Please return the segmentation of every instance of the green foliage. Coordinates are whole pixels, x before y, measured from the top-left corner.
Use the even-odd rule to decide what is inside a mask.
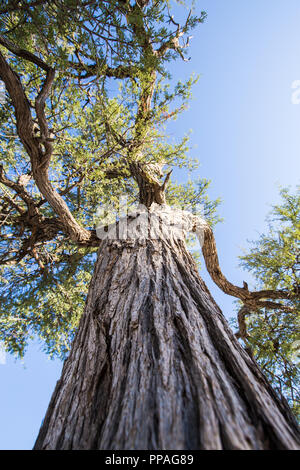
[[[300,393],[299,382],[300,376],[298,367],[300,350],[299,295],[300,286],[299,277],[300,266],[299,262],[300,254],[300,193],[299,189],[293,194],[287,189],[281,189],[280,193],[282,200],[282,204],[274,206],[267,220],[269,227],[268,233],[261,235],[257,241],[253,242],[249,253],[240,257],[242,266],[252,274],[257,283],[257,289],[268,289],[285,290],[291,292],[291,298],[280,303],[293,309],[293,313],[276,310],[264,309],[246,316],[247,330],[250,336],[247,341],[261,367],[270,380],[287,399],[296,416],[300,417]]]
[[[128,14],[130,2],[113,0],[94,2],[79,0],[60,0],[53,2],[43,2],[32,8],[29,1],[22,2],[23,7],[15,9],[9,1],[1,2],[1,7],[9,10],[0,16],[0,34],[22,49],[34,54],[57,71],[50,95],[46,102],[46,117],[52,132],[54,148],[49,170],[52,185],[62,196],[79,224],[88,229],[94,229],[96,211],[108,203],[117,205],[120,197],[125,194],[130,204],[138,200],[138,188],[128,169],[128,160],[139,159],[147,163],[164,162],[167,170],[176,167],[189,170],[196,167],[196,163],[188,155],[188,137],[172,142],[166,134],[166,124],[169,119],[174,119],[186,108],[196,77],[192,77],[184,83],[173,81],[167,69],[170,60],[186,58],[188,40],[182,42],[192,29],[205,20],[204,11],[199,17],[189,14],[181,29],[182,34],[175,43],[178,25],[169,11],[169,1],[149,1],[143,10],[136,5]],[[1,263],[0,312],[0,337],[9,351],[22,356],[31,337],[38,335],[47,353],[65,356],[81,315],[96,255],[94,248],[82,248],[71,242],[63,231],[58,231],[55,237],[30,248],[31,231],[22,223],[20,213],[27,213],[26,202],[10,188],[0,182],[0,259]],[[6,176],[16,183],[20,176],[29,176],[25,188],[43,218],[56,218],[56,214],[40,193],[32,177],[29,157],[22,145],[16,132],[14,109],[8,95],[0,110],[1,139],[0,151]],[[210,201],[207,195],[208,181],[202,180],[184,185],[171,181],[167,193],[168,203],[190,208],[202,204],[205,215],[213,224],[217,222],[216,209],[219,201]],[[0,50],[20,77],[36,119],[34,101],[44,82],[45,72],[34,64],[0,46]],[[147,99],[152,103],[149,109],[144,110]]]
[[[57,355],[63,358],[69,350],[70,344],[82,313],[95,259],[92,250],[74,248],[63,243],[58,243],[50,250],[48,246],[44,248],[49,260],[46,268],[42,270],[37,267],[33,259],[24,259],[16,266],[2,267],[0,277],[2,286],[0,292],[1,314],[0,319],[0,339],[5,344],[8,351],[22,357],[24,353],[29,340],[35,336],[40,339],[44,349],[50,356]]]

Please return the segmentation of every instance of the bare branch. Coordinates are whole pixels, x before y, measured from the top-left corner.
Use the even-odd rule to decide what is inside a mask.
[[[276,309],[287,312],[293,313],[294,309],[283,304],[261,299],[284,299],[289,300],[293,298],[299,298],[299,295],[288,292],[287,291],[265,290],[253,292],[249,291],[248,286],[245,282],[243,288],[236,286],[227,280],[220,268],[216,245],[215,239],[211,228],[207,225],[204,232],[204,240],[202,248],[202,251],[207,269],[211,277],[218,287],[226,294],[233,296],[242,300],[247,311],[256,311],[260,308]]]

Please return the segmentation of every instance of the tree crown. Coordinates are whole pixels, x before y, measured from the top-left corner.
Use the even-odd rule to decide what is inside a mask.
[[[218,201],[210,201],[207,196],[208,181],[204,180],[179,184],[169,176],[173,168],[195,168],[198,163],[187,156],[188,140],[186,136],[174,142],[167,138],[165,126],[168,120],[176,118],[185,108],[197,77],[192,77],[185,82],[174,83],[168,71],[168,63],[177,59],[186,60],[191,30],[205,19],[205,12],[196,17],[191,9],[181,25],[172,14],[169,1],[147,1],[110,0],[106,1],[73,0],[37,1],[30,0],[23,2],[3,1],[0,8],[0,77],[6,87],[6,99],[0,110],[2,166],[0,172],[1,206],[1,265],[2,287],[1,337],[10,351],[22,354],[30,336],[37,335],[43,340],[47,352],[65,355],[82,310],[99,240],[94,232],[97,208],[114,203],[117,211],[120,197],[126,193],[129,205],[140,201],[148,207],[153,202],[166,202],[192,208],[202,203],[205,217],[213,224],[217,221],[216,210]],[[164,176],[161,170],[163,164],[166,169]]]

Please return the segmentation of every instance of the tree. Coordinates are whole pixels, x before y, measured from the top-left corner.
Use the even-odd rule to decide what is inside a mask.
[[[3,134],[2,151],[5,161],[0,174],[2,192],[1,231],[3,291],[2,336],[9,350],[22,353],[30,334],[37,333],[46,340],[48,351],[64,354],[76,330],[75,336],[35,445],[35,449],[296,449],[299,445],[299,430],[289,408],[275,393],[255,362],[239,344],[199,275],[194,261],[185,244],[185,233],[194,231],[199,237],[206,266],[212,278],[223,291],[240,299],[248,309],[278,304],[275,300],[290,298],[291,291],[272,289],[250,292],[246,284],[241,288],[229,282],[220,269],[212,228],[217,219],[215,212],[218,201],[209,201],[206,194],[207,180],[180,186],[170,179],[172,167],[190,167],[195,164],[186,155],[186,138],[172,145],[163,133],[164,123],[184,109],[194,78],[171,89],[167,64],[178,57],[185,60],[192,28],[205,20],[205,12],[196,17],[190,12],[182,25],[169,12],[169,2],[114,0],[97,2],[85,0],[42,1],[1,2],[0,77],[7,89],[7,101],[1,112]],[[136,209],[119,217],[124,193],[129,204],[138,202]],[[104,217],[106,204],[115,202],[116,223]],[[205,207],[201,218],[194,213],[199,202]],[[82,314],[83,297],[90,278],[87,300]],[[104,211],[99,221],[95,216],[97,205]]]
[[[265,308],[249,311],[241,309],[239,315],[239,335],[251,350],[263,371],[271,382],[288,401],[295,414],[299,419],[299,371],[297,366],[299,350],[299,297],[292,296],[287,299],[282,299],[279,308],[271,309]],[[298,188],[294,195],[287,189],[281,189],[280,194],[282,199],[282,203],[273,207],[267,219],[269,226],[268,234],[262,234],[256,242],[252,242],[252,249],[241,257],[241,265],[253,275],[260,289],[280,289],[299,294],[299,250],[300,228],[300,194]]]

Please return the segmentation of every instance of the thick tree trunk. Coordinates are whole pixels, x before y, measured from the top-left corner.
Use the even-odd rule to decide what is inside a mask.
[[[148,240],[140,241],[102,241],[83,316],[69,357],[65,363],[35,445],[35,449],[140,449],[153,450],[174,449],[178,450],[205,449],[296,449],[300,448],[299,431],[290,410],[276,395],[255,363],[237,341],[198,273],[196,266],[182,240]]]

